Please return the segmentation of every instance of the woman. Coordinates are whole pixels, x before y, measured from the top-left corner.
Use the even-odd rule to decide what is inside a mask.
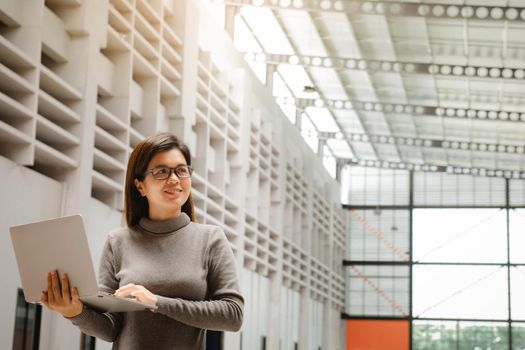
[[[214,226],[195,223],[194,210],[190,192],[191,186],[191,159],[188,147],[171,134],[161,133],[148,138],[136,146],[129,159],[125,187],[125,215],[128,226],[109,233],[103,250],[99,273],[99,289],[104,292],[114,293],[118,296],[132,297],[155,308],[154,312],[148,311],[117,313],[101,313],[82,305],[75,287],[70,290],[67,275],[58,276],[56,271],[48,275],[48,290],[42,293],[42,303],[70,320],[84,332],[114,343],[112,349],[205,349],[205,329],[235,331],[240,329],[243,316],[243,299],[239,291],[235,261],[230,245],[221,229]]]

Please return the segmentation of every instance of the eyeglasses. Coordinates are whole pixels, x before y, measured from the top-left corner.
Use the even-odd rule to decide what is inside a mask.
[[[144,174],[145,177],[149,173],[151,173],[154,179],[160,180],[164,180],[169,178],[173,172],[179,179],[190,178],[193,171],[193,169],[190,165],[182,164],[174,168],[164,166],[160,166],[147,170]]]

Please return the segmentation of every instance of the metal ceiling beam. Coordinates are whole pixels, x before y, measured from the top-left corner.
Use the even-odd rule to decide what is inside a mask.
[[[352,133],[320,132],[318,134],[319,139],[345,139],[351,142],[369,142],[375,144],[380,144],[399,145],[416,147],[437,148],[455,150],[474,151],[491,152],[513,154],[525,154],[525,146],[508,145],[491,143],[469,142],[450,140],[445,140],[429,139],[405,137],[398,137],[383,135],[372,135]]]
[[[275,17],[276,21],[295,52],[300,52],[296,45],[292,40],[286,30],[284,25],[281,20],[279,16],[272,12]],[[309,80],[315,83],[315,80],[310,73],[309,69],[305,69],[305,72]],[[331,115],[336,124],[339,130],[344,130],[343,129],[335,116]],[[362,129],[366,131],[366,127],[359,116],[357,116],[362,128]],[[357,154],[356,153],[349,142],[347,142],[348,146],[353,154]],[[372,149],[376,158],[379,158],[376,150],[372,144]],[[319,96],[323,96],[322,93],[318,92]],[[322,44],[327,52],[324,42]],[[314,23],[315,30],[318,32],[318,28],[316,28]],[[324,142],[323,140],[319,142]]]
[[[235,6],[262,6],[277,10],[305,10],[311,12],[339,12],[347,14],[351,16],[362,15],[379,15],[391,17],[414,17],[444,19],[465,19],[499,21],[514,21],[519,22],[525,20],[525,8],[515,7],[493,6],[480,6],[445,4],[435,4],[427,3],[423,4],[415,3],[408,3],[397,1],[367,1],[361,0],[357,1],[343,0],[289,0],[285,1],[271,0],[224,0],[224,4]]]
[[[327,44],[324,39],[320,29],[315,19],[308,12],[308,16],[316,32],[319,36],[320,42],[325,52],[329,54],[330,52],[329,48]],[[344,93],[348,99],[350,95],[346,87],[348,85],[343,82],[343,79],[337,71],[335,75],[337,80],[343,89]],[[358,114],[356,114],[357,118],[360,122],[361,126],[365,133],[369,132],[363,118]],[[380,159],[379,155],[376,148],[374,144],[370,144],[372,150],[376,158]],[[339,130],[343,131],[343,129],[340,125],[338,118],[333,116],[335,122],[338,126]],[[355,156],[356,154],[350,142],[347,139],[346,142],[350,147],[350,148]],[[396,146],[396,150],[398,157],[400,157],[400,153]],[[375,90],[375,88],[372,82],[371,85]],[[357,44],[357,47],[360,51],[360,48]],[[390,131],[390,127],[388,126],[388,127]]]
[[[292,55],[280,54],[256,53],[246,52],[244,57],[250,61],[264,61],[269,64],[283,64],[300,65],[304,67],[327,68],[338,70],[355,70],[366,71],[370,73],[378,72],[389,73],[387,72],[398,73],[427,74],[440,76],[486,78],[491,79],[504,79],[525,80],[525,69],[519,68],[507,68],[484,66],[459,65],[407,62],[373,60],[369,59],[349,58],[322,56]]]
[[[403,104],[383,103],[367,101],[356,101],[348,100],[311,98],[313,99],[300,98],[282,97],[281,103],[285,104],[294,105],[299,108],[316,107],[326,107],[335,110],[351,110],[390,113],[403,113],[410,114],[414,116],[428,116],[433,115],[442,117],[446,117],[462,119],[471,119],[520,122],[525,122],[525,112],[513,111],[502,111],[478,109],[471,109],[451,107],[440,107],[410,104]]]
[[[308,16],[316,32],[319,36],[320,42],[325,52],[330,53],[329,47],[329,43],[326,42],[324,38],[316,20],[312,14],[308,12]],[[345,83],[343,76],[336,71],[335,75],[338,81],[343,89],[345,95],[349,99],[352,94],[347,90],[348,84]],[[357,113],[355,113],[365,133],[368,133],[368,129],[364,122],[362,117]],[[370,142],[370,146],[376,158],[380,159],[376,148],[374,144]],[[338,118],[333,117],[338,126],[341,131],[344,131],[340,126]],[[376,89],[372,79],[370,79],[370,85],[373,89],[375,93]],[[396,151],[398,158],[401,158],[401,154],[396,146]],[[356,47],[360,53],[361,49],[356,40]],[[390,132],[390,126],[387,120],[385,120],[385,126],[386,124]],[[349,141],[345,140],[348,144],[352,147]],[[349,20],[349,26],[352,26],[352,24]],[[328,55],[322,57],[330,57]]]
[[[296,125],[301,132],[301,116],[303,112],[310,120],[315,129],[317,130],[317,126],[311,120],[311,118],[305,110],[297,107],[296,120]],[[264,46],[262,44],[246,19],[241,15],[240,17],[260,47],[264,50]],[[297,52],[297,49],[290,39],[278,17],[274,15],[278,23],[290,44],[294,50],[294,52]],[[280,74],[277,70],[277,66],[269,64],[267,67],[267,75],[270,71],[275,73]],[[318,148],[322,150],[322,146],[327,146],[333,155],[333,151],[329,145],[326,145],[325,140],[321,140],[323,141],[319,141]],[[293,96],[293,91],[289,87],[287,83],[282,76],[280,76],[282,80]],[[308,71],[304,70],[311,82],[313,80]],[[352,153],[355,154],[355,152],[352,147],[350,143],[347,143]],[[338,123],[339,130],[343,130],[342,129]],[[336,120],[335,116],[332,116],[334,120]],[[323,157],[322,153],[320,156]],[[233,41],[233,34],[232,39]]]
[[[386,33],[382,35],[387,39],[391,39],[388,41],[392,44],[393,59],[398,60],[398,49],[394,42],[394,38],[391,32],[391,26],[390,22],[385,18],[383,21],[385,25],[385,29]],[[405,79],[400,79],[400,81],[404,97],[404,101],[409,101],[409,91],[406,86]],[[417,133],[418,133],[416,124],[414,118],[410,118],[411,123],[410,127],[412,127],[418,137]],[[389,129],[392,129],[390,125],[391,120],[384,115],[383,114],[383,118],[388,125],[389,125]],[[419,150],[419,154],[421,161],[425,162],[423,151]],[[352,24],[352,16],[346,15],[349,24],[353,26]],[[399,156],[399,160],[403,160],[401,156],[403,154],[399,151],[399,147],[396,150]],[[371,81],[375,81],[372,78]],[[391,131],[390,134],[394,134]]]
[[[429,164],[419,164],[407,162],[394,162],[370,160],[361,160],[353,159],[337,158],[336,162],[341,166],[347,165],[352,166],[358,166],[402,170],[409,170],[427,172],[438,172],[452,174],[491,177],[497,177],[513,179],[525,179],[525,172],[516,170],[499,170],[486,168],[454,166],[450,165],[448,166]]]

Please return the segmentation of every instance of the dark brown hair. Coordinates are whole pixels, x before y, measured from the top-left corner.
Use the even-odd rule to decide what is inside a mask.
[[[128,227],[135,226],[142,217],[148,217],[149,207],[147,199],[140,194],[134,183],[135,179],[142,181],[144,180],[144,174],[151,159],[157,154],[161,152],[170,150],[174,148],[180,150],[184,157],[187,164],[191,166],[191,155],[188,147],[174,135],[169,133],[158,133],[147,138],[138,144],[134,149],[129,158],[126,175],[125,186],[125,216]],[[190,217],[191,221],[195,221],[195,214],[191,192],[188,199],[182,206],[181,211],[185,213]]]

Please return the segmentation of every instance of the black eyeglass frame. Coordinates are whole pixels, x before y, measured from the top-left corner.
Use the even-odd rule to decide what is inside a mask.
[[[191,165],[181,164],[173,168],[165,166],[158,166],[147,170],[143,175],[145,178],[150,172],[155,180],[165,180],[169,178],[173,173],[180,179],[190,178],[192,174],[193,170],[193,168]],[[154,175],[153,171],[157,170],[155,169],[168,169],[169,171],[168,175],[166,177],[158,178]],[[189,175],[187,176],[181,176],[177,173],[178,169],[182,169],[180,168],[187,168],[188,170]]]

